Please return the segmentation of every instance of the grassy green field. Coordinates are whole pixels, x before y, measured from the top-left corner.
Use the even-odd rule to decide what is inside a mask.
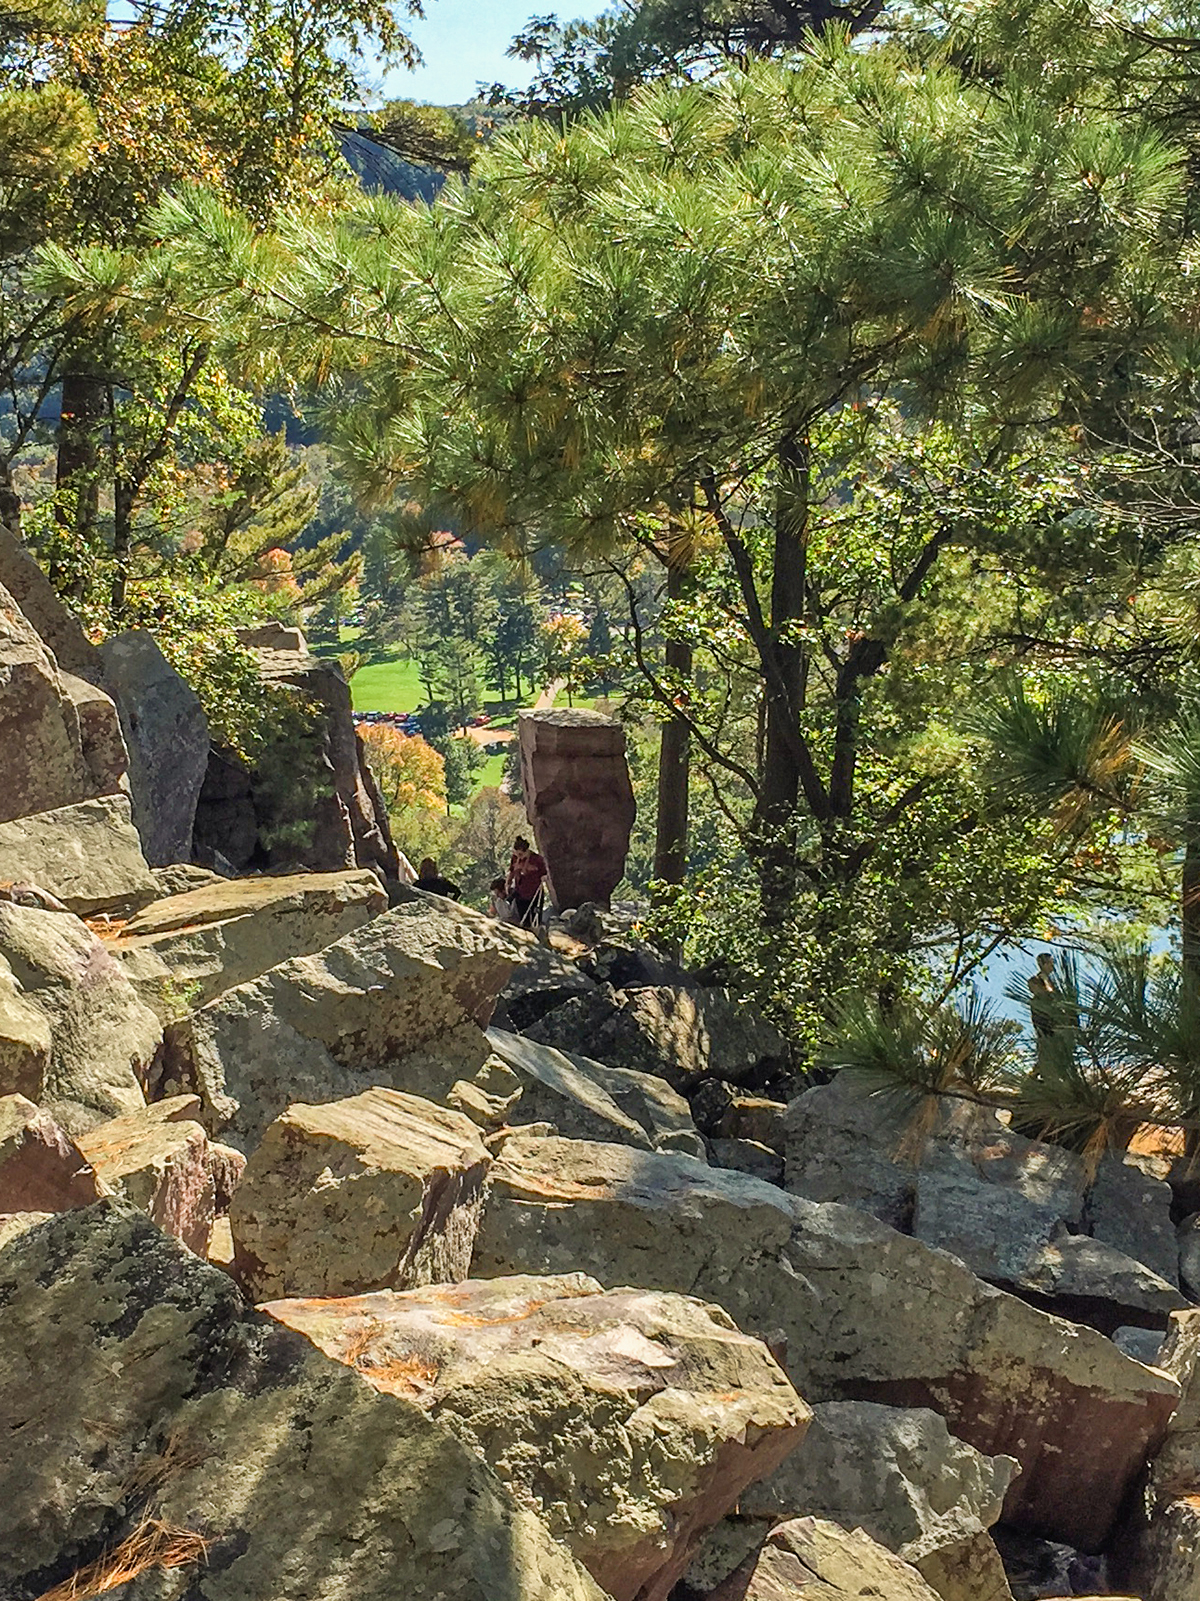
[[[426,698],[420,680],[416,663],[397,654],[365,665],[354,674],[351,683],[353,704],[355,711],[378,711],[385,712],[414,711]]]

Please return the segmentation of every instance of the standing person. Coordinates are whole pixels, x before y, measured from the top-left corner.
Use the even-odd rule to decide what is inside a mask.
[[[510,921],[512,908],[506,893],[506,880],[502,876],[494,879],[490,886],[490,891],[488,909],[489,914],[499,922],[506,923]]]
[[[459,900],[461,892],[459,886],[439,874],[437,860],[427,857],[421,861],[415,887],[428,893]]]
[[[512,921],[519,926],[530,927],[536,919],[532,912],[541,895],[546,873],[546,865],[543,858],[531,848],[529,841],[522,836],[517,836],[514,843],[506,884],[510,901]]]

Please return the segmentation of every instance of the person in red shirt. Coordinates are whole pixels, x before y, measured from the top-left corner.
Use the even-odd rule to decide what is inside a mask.
[[[531,848],[529,841],[521,835],[515,839],[506,884],[512,910],[512,920],[519,926],[530,926],[535,919],[533,908],[541,895],[546,873],[546,865],[543,858]]]

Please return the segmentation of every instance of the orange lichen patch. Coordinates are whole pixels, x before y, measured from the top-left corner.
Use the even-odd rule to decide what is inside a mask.
[[[523,1321],[546,1304],[546,1300],[532,1300],[523,1304],[521,1310],[502,1316],[484,1316],[452,1311],[439,1314],[435,1319],[436,1322],[450,1326],[479,1328],[512,1324]]]
[[[114,1549],[76,1571],[70,1577],[38,1597],[36,1601],[85,1601],[126,1585],[150,1570],[175,1568],[205,1560],[209,1542],[195,1532],[171,1526],[148,1515],[130,1536]]]
[[[91,918],[82,919],[85,925],[94,935],[103,940],[115,940],[121,936],[128,919],[120,919],[113,917],[98,916]]]
[[[612,1187],[607,1180],[600,1178],[590,1181],[581,1181],[557,1179],[538,1179],[526,1173],[520,1173],[519,1190],[549,1199],[574,1200],[590,1200],[604,1197],[613,1193]]]
[[[369,1365],[363,1361],[350,1364],[373,1387],[386,1393],[412,1396],[431,1386],[436,1381],[439,1369],[436,1365],[416,1355]]]
[[[1174,1157],[1185,1155],[1185,1133],[1182,1128],[1152,1124],[1143,1124],[1137,1129],[1127,1148],[1132,1155]]]

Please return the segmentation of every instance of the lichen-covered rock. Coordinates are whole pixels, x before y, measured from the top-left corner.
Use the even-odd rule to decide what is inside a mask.
[[[90,1205],[105,1193],[97,1174],[82,1150],[50,1117],[22,1095],[0,1096],[0,1214],[31,1212],[49,1213]]]
[[[194,1090],[202,1097],[205,1125],[235,1147],[251,1152],[268,1124],[295,1100],[317,1103],[345,1098],[375,1084],[442,1099],[456,1080],[471,1078],[487,1060],[488,1046],[482,1030],[512,967],[512,946],[498,926],[475,913],[424,897],[378,916],[320,952],[286,961],[252,981],[228,990],[168,1030],[164,1090]]]
[[[987,1456],[1012,1455],[1023,1467],[1006,1499],[1006,1519],[1087,1550],[1102,1546],[1133,1478],[1161,1439],[1180,1390],[1177,1381],[1129,1360],[1098,1332],[1061,1321],[979,1281],[959,1262],[846,1207],[810,1203],[743,1176],[667,1155],[581,1141],[517,1136],[505,1142],[492,1172],[492,1188],[471,1271],[477,1276],[568,1271],[583,1263],[604,1283],[633,1283],[699,1295],[720,1303],[746,1332],[785,1336],[788,1375],[809,1402],[854,1399],[933,1408],[955,1433]]]
[[[133,817],[148,863],[155,866],[186,860],[192,855],[192,834],[197,804],[208,761],[209,730],[198,696],[166,659],[153,636],[146,631],[136,630],[110,636],[100,648],[106,684],[116,703],[129,755],[129,775],[133,804]]]
[[[162,1036],[158,1019],[142,1004],[117,961],[93,933],[71,914],[0,902],[0,955],[12,979],[7,995],[0,989],[0,1061],[21,1059],[26,1083],[33,1071],[39,1081],[23,1092],[47,1108],[71,1134],[111,1117],[138,1110],[144,1105],[143,1084]],[[0,1089],[21,1087],[0,1082]],[[41,1049],[48,1033],[48,1050]]]
[[[116,705],[109,695],[96,684],[63,670],[60,662],[60,678],[65,695],[70,701],[79,725],[81,752],[90,792],[95,795],[110,795],[128,792],[128,753]]]
[[[318,1106],[294,1105],[271,1125],[249,1161],[230,1207],[236,1270],[248,1293],[257,1301],[297,1295],[343,1295],[371,1289],[453,1281],[466,1277],[481,1207],[483,1183],[492,1161],[474,1124],[463,1114],[388,1089],[373,1089],[347,1100]]]
[[[0,1595],[30,1599],[80,1576],[84,1594],[90,1565],[121,1550],[142,1557],[146,1570],[120,1587],[130,1601],[350,1601],[604,1601],[593,1580],[454,1435],[401,1396],[381,1393],[299,1335],[252,1310],[227,1275],[195,1257],[141,1215],[108,1202],[26,1229],[0,1251],[0,1408],[9,1447],[0,1458]],[[150,1518],[175,1534],[176,1569],[162,1565],[162,1547],[145,1538]]]
[[[84,763],[77,712],[63,684],[56,663],[8,591],[0,585],[0,749],[5,753],[0,769],[0,822],[77,803],[92,794],[91,782]]]
[[[617,720],[586,710],[547,710],[521,712],[518,723],[525,807],[540,851],[547,864],[551,898],[562,909],[594,901],[605,906],[623,875],[636,808],[625,753],[625,732]]]
[[[935,1593],[916,1570],[857,1530],[850,1531],[818,1518],[803,1518],[776,1527],[760,1551],[711,1593],[708,1601],[858,1601],[870,1597],[872,1601],[938,1601]]]
[[[130,803],[124,795],[110,795],[0,823],[0,880],[30,882],[53,895],[71,911],[83,917],[120,910],[132,912],[156,899],[160,892],[143,855],[140,839],[131,819]]]
[[[192,1009],[292,958],[320,951],[387,909],[387,894],[376,875],[360,869],[341,873],[222,879],[155,902],[126,923],[112,946],[149,1005],[169,1014],[176,996],[185,995]],[[161,980],[159,963],[167,970],[168,985]]]
[[[106,1192],[148,1214],[156,1224],[202,1257],[207,1254],[215,1212],[215,1188],[206,1134],[200,1123],[173,1114],[195,1108],[195,1097],[179,1097],[180,1106],[160,1103],[143,1111],[107,1121],[79,1136],[78,1145],[102,1182]]]
[[[681,1296],[630,1289],[603,1291],[597,1281],[574,1274],[555,1278],[513,1278],[332,1301],[280,1301],[263,1308],[383,1389],[406,1394],[483,1457],[517,1498],[539,1514],[615,1601],[664,1601],[704,1531],[732,1506],[747,1485],[779,1463],[802,1440],[809,1412],[763,1345],[739,1333],[720,1310]]]
[[[513,1125],[547,1122],[557,1133],[570,1137],[605,1140],[651,1150],[653,1142],[641,1124],[624,1112],[595,1078],[561,1052],[494,1027],[488,1030],[488,1042],[496,1056],[515,1076],[521,1087],[521,1097],[509,1115]]]
[[[847,1528],[858,1528],[918,1569],[944,1601],[1011,1601],[1000,1558],[987,1533],[1000,1516],[1004,1497],[1018,1465],[1009,1457],[987,1457],[950,1434],[943,1419],[929,1409],[902,1409],[865,1402],[819,1403],[803,1447],[789,1456],[771,1476],[747,1488],[738,1507],[742,1515],[784,1520],[802,1516],[818,1516]]]
[[[520,1032],[575,995],[591,994],[597,987],[593,979],[582,972],[579,966],[551,947],[540,943],[534,935],[513,929],[514,936],[522,942],[524,953],[499,998],[496,1016],[498,1026]]]

